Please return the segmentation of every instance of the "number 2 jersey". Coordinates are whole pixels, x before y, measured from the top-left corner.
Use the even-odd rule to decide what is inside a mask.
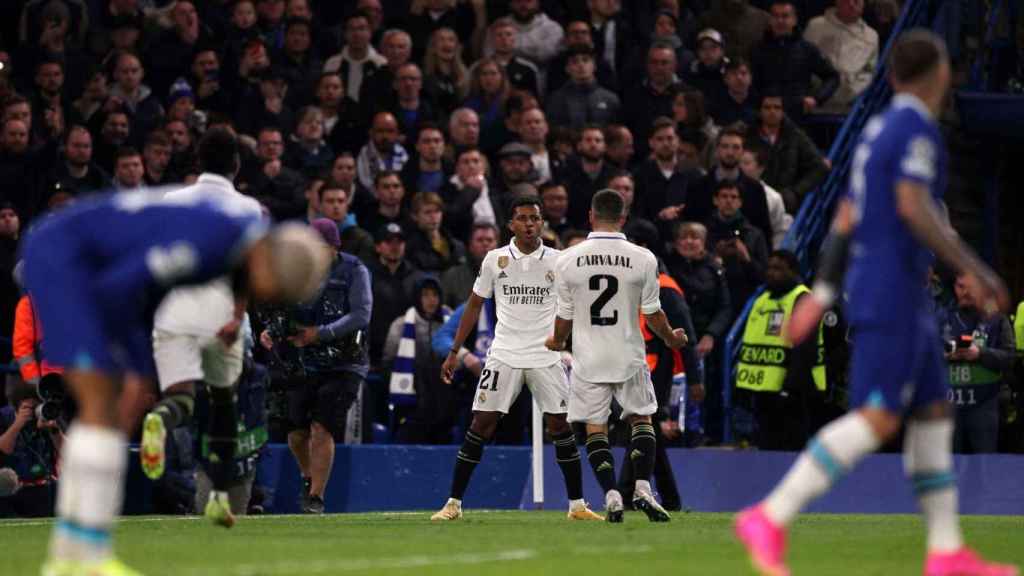
[[[659,290],[657,259],[648,249],[631,244],[622,233],[591,232],[585,241],[563,252],[559,259],[556,271],[558,287],[558,317],[573,321],[572,340],[574,375],[585,381],[593,383],[614,383],[626,381],[646,366],[644,341],[639,325],[639,313],[652,314],[661,310]]]
[[[552,334],[556,307],[555,280],[555,267],[560,251],[542,245],[531,254],[524,254],[515,246],[514,240],[507,245],[491,251],[485,256],[473,288],[474,294],[485,299],[494,298],[497,321],[494,337],[488,356],[514,368],[538,368],[550,366],[560,361],[560,354],[545,348],[545,341]]]
[[[926,289],[927,271],[934,258],[929,250],[918,242],[898,213],[896,187],[900,181],[909,181],[927,187],[936,203],[940,202],[945,188],[947,158],[938,127],[922,101],[907,94],[898,94],[885,111],[871,119],[862,134],[854,155],[847,195],[854,205],[855,227],[852,238],[850,262],[846,277],[845,291],[849,299],[847,308],[850,324],[857,327],[905,325],[922,316],[930,316],[930,297]]]

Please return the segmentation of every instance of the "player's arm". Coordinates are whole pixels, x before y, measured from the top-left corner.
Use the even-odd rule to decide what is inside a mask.
[[[849,199],[842,198],[837,208],[830,231],[823,244],[818,260],[818,269],[811,297],[801,298],[797,301],[792,315],[786,328],[786,338],[797,346],[816,330],[823,315],[833,304],[841,288],[849,256],[851,237],[854,228],[853,205]]]
[[[475,292],[471,292],[463,310],[455,336],[442,367],[442,379],[449,384],[455,371],[468,352],[463,349],[465,341],[472,330],[476,327],[485,299]]]
[[[648,328],[655,334],[664,341],[665,344],[671,348],[676,349],[681,348],[687,344],[688,340],[686,332],[681,328],[672,328],[664,311],[659,309],[658,311],[651,314],[645,314]]]
[[[555,320],[553,333],[545,343],[545,346],[552,351],[560,351],[565,349],[567,340],[571,333],[573,324],[572,320],[568,320],[558,316]]]
[[[967,275],[969,288],[985,312],[990,314],[1008,308],[1009,302],[1007,290],[1001,279],[967,247],[939,213],[927,186],[914,180],[906,179],[898,182],[896,186],[896,199],[898,215],[907,225],[914,237],[933,252],[937,258],[959,273]]]
[[[556,266],[556,283],[557,311],[552,334],[545,343],[546,348],[555,351],[560,351],[565,349],[568,338],[572,331],[573,320],[575,312],[574,295],[566,279],[566,270],[563,264],[566,252],[563,252]]]

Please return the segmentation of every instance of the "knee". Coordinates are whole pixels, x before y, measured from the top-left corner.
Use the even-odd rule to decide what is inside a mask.
[[[316,442],[333,442],[333,434],[323,425],[314,421],[311,425],[311,433],[312,439]]]
[[[495,431],[500,417],[499,413],[493,412],[477,412],[474,415],[470,428],[473,432],[482,438],[488,440],[493,437]]]
[[[559,414],[557,415],[547,415],[546,421],[548,433],[554,436],[560,436],[572,430],[564,414]]]
[[[879,410],[870,409],[861,411],[861,415],[865,418],[876,437],[883,444],[891,440],[899,433],[902,424],[902,420],[900,416],[884,410]]]

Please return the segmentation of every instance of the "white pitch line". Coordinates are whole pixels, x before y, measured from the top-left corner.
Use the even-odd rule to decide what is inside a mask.
[[[497,553],[479,554],[457,554],[441,556],[430,556],[420,555],[389,559],[359,558],[344,560],[320,561],[312,560],[238,565],[231,568],[212,571],[197,570],[185,573],[189,576],[205,576],[229,574],[236,576],[263,576],[277,574],[330,574],[334,573],[391,569],[408,569],[447,565],[475,565],[495,562],[522,561],[536,557],[536,552],[531,549],[516,549]]]

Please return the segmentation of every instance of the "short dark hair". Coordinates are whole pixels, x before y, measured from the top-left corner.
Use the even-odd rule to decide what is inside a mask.
[[[628,132],[629,130],[626,126],[619,124],[610,124],[604,127],[604,134],[606,145],[613,146],[625,139],[621,136],[624,134],[623,130]]]
[[[775,250],[770,254],[769,258],[777,258],[785,262],[791,271],[799,275],[800,273],[800,263],[798,258],[795,253],[789,250],[779,249],[780,250]]]
[[[625,201],[619,192],[611,189],[602,189],[595,194],[591,202],[591,209],[594,214],[594,218],[599,221],[609,223],[618,222],[623,216],[625,212]]]
[[[470,239],[479,231],[483,230],[487,230],[492,232],[500,239],[501,234],[497,226],[491,223],[487,222],[478,222],[471,227],[470,233],[468,237]]]
[[[443,139],[445,139],[445,135],[440,125],[435,122],[429,121],[423,121],[417,124],[416,139],[417,141],[422,134],[427,131],[436,131],[440,133]]]
[[[667,128],[674,128],[675,124],[672,119],[664,116],[656,117],[652,123],[651,129],[649,133],[650,137],[653,137],[657,132]]]
[[[725,65],[724,70],[727,73],[731,71],[736,71],[742,67],[746,67],[750,72],[751,68],[750,61],[740,55],[736,57],[728,60]]]
[[[144,144],[144,149],[153,146],[163,146],[170,147],[172,143],[166,132],[161,128],[156,128],[146,137]]]
[[[318,200],[322,201],[324,193],[328,191],[335,190],[343,192],[346,197],[346,202],[348,202],[352,199],[349,194],[348,190],[342,187],[340,183],[332,179],[328,178],[324,183],[317,191]]]
[[[199,167],[201,171],[229,177],[236,173],[239,167],[239,150],[237,138],[228,129],[221,127],[215,127],[207,130],[200,141],[198,147]]]
[[[567,187],[561,182],[556,180],[549,180],[539,185],[539,195],[542,197],[545,192],[552,189],[561,188],[568,193]]]
[[[890,52],[888,65],[890,77],[896,82],[905,83],[916,81],[929,74],[943,61],[948,59],[947,51],[943,40],[932,32],[928,30],[918,28],[903,33],[896,40]]]
[[[398,177],[400,182],[401,180],[399,173],[393,170],[381,170],[375,174],[373,179],[373,183],[375,187],[385,178],[392,177]]]
[[[736,192],[740,192],[740,188],[738,183],[736,180],[728,179],[723,179],[725,180],[718,181],[715,185],[713,197],[717,196],[722,190],[726,190],[733,189],[738,191]]]
[[[720,142],[723,138],[728,136],[737,137],[744,141],[745,145],[747,128],[745,124],[738,121],[723,128],[718,137],[718,142]]]
[[[92,140],[92,134],[85,125],[79,124],[71,124],[65,132],[62,139],[63,144],[66,146],[68,142],[71,135],[76,132],[84,132],[90,135],[90,140]]]
[[[576,239],[581,238],[585,239],[588,235],[588,233],[582,230],[576,229],[569,229],[564,231],[560,239],[563,246],[568,246],[570,242]]]
[[[138,149],[134,147],[130,146],[120,146],[115,152],[114,157],[114,161],[115,167],[119,160],[124,158],[135,157],[141,157],[142,155]]]
[[[751,141],[749,146],[745,145],[745,151],[750,152],[760,167],[765,167],[769,161],[771,152],[769,148],[764,144],[756,140]]]
[[[542,210],[542,202],[539,196],[533,195],[520,195],[511,202],[509,209],[509,220],[513,219],[517,208],[527,206],[536,206],[538,210]]]

